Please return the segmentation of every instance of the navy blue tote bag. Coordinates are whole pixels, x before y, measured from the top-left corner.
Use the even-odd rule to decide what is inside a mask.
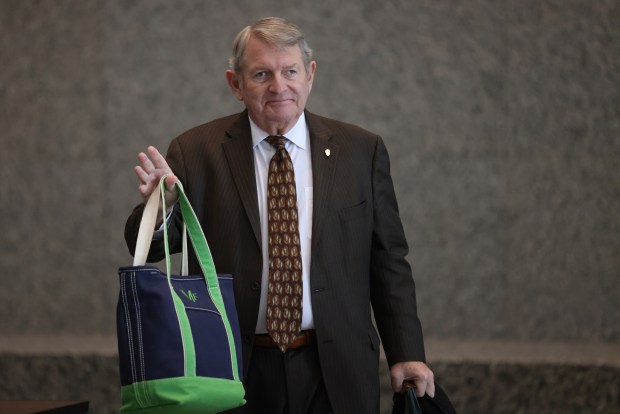
[[[211,254],[201,227],[180,183],[176,186],[184,224],[182,270],[179,276],[172,275],[166,222],[164,232],[166,260],[166,273],[145,264],[155,224],[160,197],[165,209],[164,188],[164,177],[148,201],[142,217],[133,266],[119,268],[120,291],[117,309],[117,327],[121,390],[121,413],[160,414],[202,414],[215,413],[243,405],[245,401],[241,375],[241,343],[231,275],[217,275]],[[187,275],[187,234],[203,271],[203,275]]]

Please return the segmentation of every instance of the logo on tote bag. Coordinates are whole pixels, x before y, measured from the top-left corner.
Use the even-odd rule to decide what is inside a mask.
[[[191,301],[195,303],[197,301],[198,297],[198,295],[190,290],[187,291],[187,292],[181,289],[181,293]]]

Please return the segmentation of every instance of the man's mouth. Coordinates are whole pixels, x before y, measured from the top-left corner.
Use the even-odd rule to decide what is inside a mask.
[[[277,106],[287,104],[292,102],[294,100],[290,99],[274,99],[267,101],[267,104]]]

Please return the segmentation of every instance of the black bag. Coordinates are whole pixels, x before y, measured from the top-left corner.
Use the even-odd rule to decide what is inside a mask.
[[[422,397],[417,397],[415,387],[412,381],[406,381],[403,384],[403,393],[395,393],[393,397],[393,405],[392,414],[456,414],[456,411],[444,390],[435,382],[435,396],[432,398],[426,394]]]

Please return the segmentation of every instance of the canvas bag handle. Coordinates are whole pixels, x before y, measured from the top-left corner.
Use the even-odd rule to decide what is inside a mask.
[[[159,194],[160,190],[157,186],[149,198],[143,211],[142,219],[140,224],[136,246],[134,256],[133,266],[141,266],[145,265],[154,231],[154,227],[156,222],[159,204]],[[183,226],[182,243],[182,264],[181,275],[184,276],[188,275],[188,261],[187,238],[187,227],[184,220]]]
[[[173,288],[171,282],[171,266],[170,251],[168,239],[168,226],[166,214],[165,189],[165,180],[167,176],[163,176],[155,189],[147,201],[140,224],[134,257],[134,266],[141,266],[145,264],[154,231],[160,199],[161,199],[163,213],[164,244],[166,260],[166,271],[168,282],[179,321],[185,350],[186,376],[196,376],[195,351],[193,347],[193,337],[183,302]],[[175,185],[179,198],[183,222],[183,253],[182,274],[187,276],[187,245],[186,238],[188,234],[203,273],[210,295],[217,310],[220,314],[225,328],[229,345],[233,378],[239,381],[236,347],[232,330],[226,311],[219,284],[213,259],[204,234],[193,209],[185,194],[181,183],[177,180]]]

